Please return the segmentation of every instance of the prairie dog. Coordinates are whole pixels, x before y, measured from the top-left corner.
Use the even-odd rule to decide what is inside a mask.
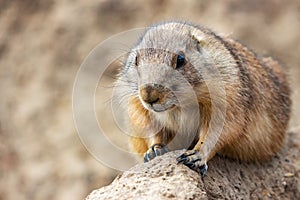
[[[271,58],[259,56],[238,42],[228,37],[222,37],[206,28],[185,22],[167,22],[149,27],[129,54],[116,83],[116,99],[126,111],[125,115],[132,135],[130,142],[133,150],[144,158],[145,162],[170,150],[186,148],[186,152],[177,158],[177,161],[199,172],[203,178],[207,169],[207,163],[216,153],[244,161],[259,161],[269,158],[277,152],[283,144],[289,119],[291,102],[289,85],[285,74],[279,64]]]

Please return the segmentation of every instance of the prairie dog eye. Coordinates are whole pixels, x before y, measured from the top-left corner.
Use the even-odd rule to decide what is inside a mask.
[[[184,66],[186,62],[184,53],[183,52],[179,52],[177,56],[176,63],[176,69],[178,69]]]
[[[135,57],[135,66],[139,65],[138,64],[138,59],[136,55]]]
[[[140,61],[140,55],[138,52],[135,56],[135,61],[134,59],[135,63],[134,61],[135,66],[138,66]]]

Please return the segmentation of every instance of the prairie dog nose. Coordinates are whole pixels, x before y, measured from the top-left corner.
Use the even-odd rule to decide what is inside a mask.
[[[153,103],[157,103],[161,98],[161,97],[163,90],[164,87],[160,85],[156,84],[146,84],[140,88],[140,95],[143,101],[152,105]]]

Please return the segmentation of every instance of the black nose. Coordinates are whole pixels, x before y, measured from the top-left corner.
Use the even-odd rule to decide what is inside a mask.
[[[159,98],[155,96],[151,96],[151,97],[144,100],[146,102],[152,105],[153,104],[158,102],[159,100]]]
[[[153,104],[159,102],[161,93],[159,85],[153,84],[148,84],[146,85],[141,87],[140,90],[140,95],[143,101],[152,105]]]

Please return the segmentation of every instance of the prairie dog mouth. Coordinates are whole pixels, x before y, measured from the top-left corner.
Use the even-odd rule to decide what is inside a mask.
[[[141,101],[143,106],[148,110],[152,110],[156,112],[163,112],[169,110],[170,110],[176,106],[175,104],[170,102],[170,101],[163,104],[158,103],[154,103],[150,104],[145,102],[142,100]]]
[[[176,98],[174,94],[167,88],[161,85],[155,84],[147,84],[145,85],[140,87],[139,94],[140,101],[141,101],[143,106],[148,110],[152,110],[156,112],[162,112],[170,109],[176,106]]]

